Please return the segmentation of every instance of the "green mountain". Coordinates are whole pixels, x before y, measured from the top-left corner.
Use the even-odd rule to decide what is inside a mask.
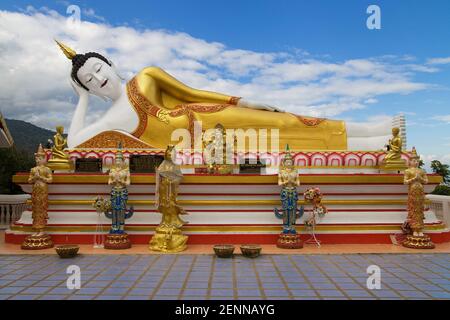
[[[48,140],[53,141],[54,131],[49,130],[38,127],[30,123],[21,120],[5,119],[9,130],[13,138],[15,147],[19,150],[24,151],[29,154],[34,154],[36,151],[41,142],[44,148],[48,145]]]
[[[28,172],[35,164],[34,155],[40,143],[46,148],[49,139],[53,140],[55,132],[41,128],[27,122],[18,120],[5,119],[8,128],[14,141],[14,145],[13,148],[0,148],[0,194],[10,194],[23,193],[20,187],[12,182],[12,176],[18,172]]]

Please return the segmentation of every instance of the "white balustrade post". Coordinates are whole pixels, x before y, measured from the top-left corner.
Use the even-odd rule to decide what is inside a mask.
[[[0,226],[7,227],[11,224],[21,219],[22,212],[26,210],[26,203],[29,198],[30,200],[30,195],[26,194],[20,195],[0,195]]]

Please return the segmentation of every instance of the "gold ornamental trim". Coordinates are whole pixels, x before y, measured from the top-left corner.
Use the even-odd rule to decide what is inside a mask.
[[[99,134],[93,137],[79,145],[78,148],[95,148],[100,146],[106,148],[117,148],[118,143],[122,144],[123,148],[134,149],[149,148],[153,148],[148,144],[143,142],[134,137],[135,136],[131,137],[117,131],[107,131]]]
[[[250,225],[246,226],[221,225],[197,226],[191,226],[187,225],[182,227],[183,232],[197,232],[201,233],[214,232],[247,232],[251,233],[260,232],[279,232],[282,228],[282,226],[254,226]],[[401,225],[366,225],[316,225],[316,231],[322,232],[333,231],[339,232],[362,231],[401,231]],[[46,226],[46,232],[96,232],[96,226]],[[124,229],[128,232],[154,232],[158,226],[138,226],[126,225]],[[14,225],[10,227],[10,231],[21,232],[33,232],[32,227],[28,226]],[[442,224],[426,225],[424,231],[441,231],[446,229],[445,225],[441,223]],[[296,227],[297,231],[303,232],[307,231],[304,225],[297,225]]]
[[[280,200],[276,199],[271,200],[178,200],[178,203],[183,206],[280,206]],[[407,199],[402,200],[400,199],[369,199],[347,200],[329,200],[323,200],[322,203],[328,205],[347,205],[351,206],[366,205],[407,205]],[[84,205],[88,206],[92,205],[93,200],[48,200],[49,205],[69,206],[78,205]],[[136,206],[155,206],[155,200],[128,200],[128,204]],[[301,205],[306,203],[303,199],[297,202]],[[425,203],[430,205],[431,201],[427,199]],[[28,200],[26,204],[30,205],[32,201]]]
[[[403,184],[403,175],[391,175],[363,174],[359,175],[319,174],[308,174],[304,175],[300,174],[300,183],[304,185],[307,184],[313,184],[317,185],[324,184],[344,184],[348,185],[355,184]],[[278,181],[277,175],[192,175],[186,174],[183,179],[182,184],[266,184],[277,185]],[[108,174],[58,174],[53,176],[53,184],[107,184],[108,180]],[[144,175],[142,174],[131,174],[131,184],[155,184],[155,175],[151,174]],[[19,184],[28,184],[28,173],[26,174],[18,174],[13,176],[13,182]],[[429,175],[429,184],[440,184],[442,181],[442,177],[437,175]]]

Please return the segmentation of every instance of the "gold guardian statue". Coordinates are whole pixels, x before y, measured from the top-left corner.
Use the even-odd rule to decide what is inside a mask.
[[[47,224],[48,216],[48,184],[53,182],[52,172],[46,165],[46,155],[41,145],[40,144],[38,150],[35,154],[36,166],[31,169],[28,182],[33,185],[32,190],[32,227],[35,233],[27,237],[22,244],[21,248],[25,250],[45,249],[53,247],[53,243],[50,235],[44,233],[44,230]]]
[[[169,145],[166,150],[164,160],[158,168],[156,175],[156,205],[157,209],[162,215],[162,219],[160,225],[156,228],[155,233],[150,242],[149,246],[150,250],[169,253],[178,252],[185,250],[188,237],[182,234],[181,227],[188,222],[181,220],[180,215],[188,214],[177,203],[177,198],[179,186],[183,176],[179,165],[175,164],[172,159],[172,154],[175,146]]]
[[[427,173],[419,167],[419,161],[421,160],[413,148],[413,155],[410,160],[409,168],[404,173],[404,184],[408,184],[408,200],[407,204],[408,212],[406,223],[404,226],[404,230],[408,230],[408,234],[402,244],[406,247],[417,249],[432,249],[436,246],[432,242],[429,236],[423,233],[425,216],[424,215],[425,194],[423,185],[428,183]]]

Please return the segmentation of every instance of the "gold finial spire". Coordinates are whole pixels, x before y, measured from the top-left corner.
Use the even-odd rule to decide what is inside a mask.
[[[46,154],[42,146],[42,144],[39,144],[39,146],[37,152],[36,151],[35,156],[45,156]]]
[[[418,155],[415,147],[413,147],[411,153],[410,159],[413,159],[420,160],[420,156]]]
[[[75,57],[77,53],[74,50],[67,46],[55,39],[55,41],[58,45],[66,57],[70,60],[71,60]]]

